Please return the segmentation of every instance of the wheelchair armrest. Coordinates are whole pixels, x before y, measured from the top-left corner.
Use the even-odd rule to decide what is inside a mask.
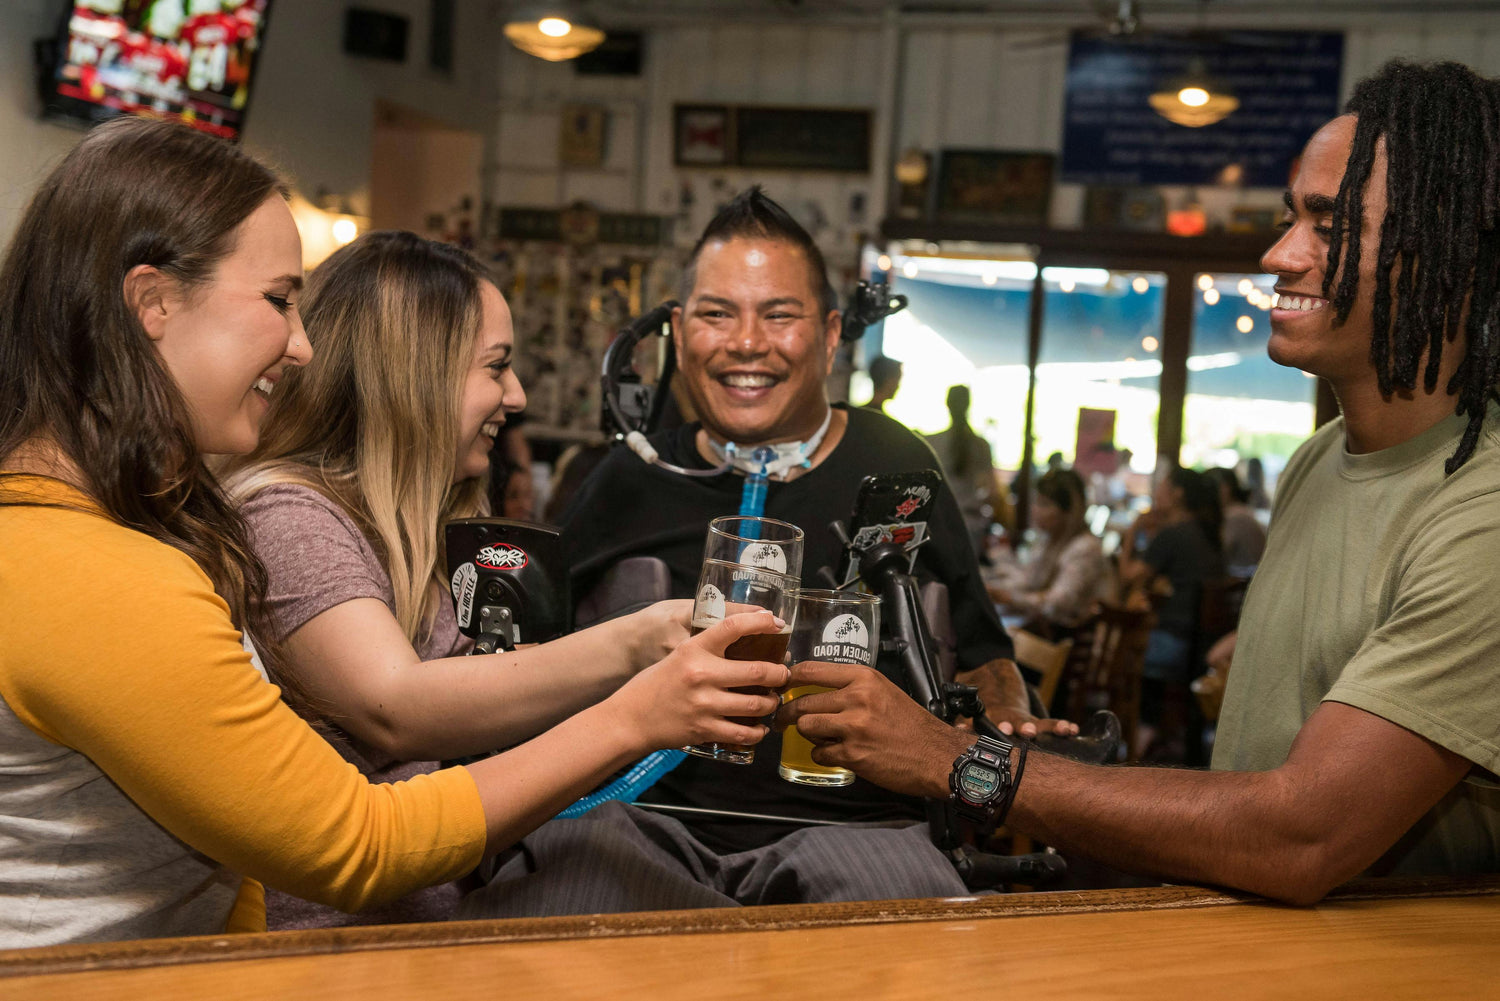
[[[919,598],[923,613],[927,621],[928,629],[937,649],[940,680],[944,682],[953,682],[957,668],[957,640],[952,620],[949,590],[946,585],[935,581],[930,581],[921,585]]]

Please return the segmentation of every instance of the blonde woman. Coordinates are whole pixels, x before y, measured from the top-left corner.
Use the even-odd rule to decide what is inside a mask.
[[[300,306],[318,357],[277,392],[258,447],[226,480],[251,528],[254,548],[269,572],[268,603],[285,672],[348,739],[347,756],[374,778],[390,781],[433,770],[437,761],[517,744],[604,697],[687,638],[689,602],[665,603],[530,650],[470,658],[446,591],[439,530],[446,520],[483,513],[488,455],[507,415],[524,407],[525,395],[511,367],[514,345],[509,309],[481,266],[464,251],[399,231],[366,235],[328,258],[310,278]],[[450,917],[462,888],[453,885],[430,888],[384,912],[349,918],[278,896],[269,902],[272,927],[351,921],[424,920]]]

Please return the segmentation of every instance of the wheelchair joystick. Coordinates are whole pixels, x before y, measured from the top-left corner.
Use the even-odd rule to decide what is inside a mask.
[[[908,693],[934,715],[950,725],[961,717],[971,718],[977,732],[999,734],[985,716],[983,704],[975,687],[943,680],[938,668],[938,655],[916,581],[908,571],[923,538],[902,543],[886,538],[857,549],[842,522],[833,522],[829,529],[844,545],[850,556],[858,558],[858,580],[882,598],[882,618],[890,633],[880,641],[882,651],[900,660]],[[969,889],[985,889],[1011,883],[1039,884],[1056,878],[1066,871],[1066,861],[1053,852],[1009,857],[978,852],[964,843],[964,833],[952,803],[946,800],[928,800],[925,807],[933,844],[948,856]]]

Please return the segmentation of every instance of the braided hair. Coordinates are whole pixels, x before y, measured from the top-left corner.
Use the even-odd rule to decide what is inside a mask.
[[[1334,306],[1338,324],[1348,320],[1359,284],[1364,191],[1370,177],[1379,140],[1384,137],[1387,160],[1387,209],[1379,234],[1371,355],[1382,395],[1415,388],[1422,355],[1428,353],[1422,381],[1428,394],[1436,389],[1444,344],[1456,340],[1461,324],[1465,335],[1464,355],[1444,391],[1457,397],[1455,412],[1468,417],[1466,430],[1445,468],[1450,475],[1472,456],[1500,371],[1500,123],[1500,85],[1453,61],[1421,66],[1396,59],[1357,85],[1344,110],[1357,118],[1353,146],[1332,212],[1329,256],[1322,293]]]

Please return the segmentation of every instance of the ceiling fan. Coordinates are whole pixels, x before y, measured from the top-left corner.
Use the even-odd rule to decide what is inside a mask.
[[[1075,30],[1050,32],[1042,35],[1028,35],[1005,46],[1013,51],[1021,51],[1066,46],[1075,33],[1090,37],[1101,37],[1122,39],[1134,37],[1145,32],[1142,21],[1141,4],[1135,0],[1100,0],[1094,4],[1097,15],[1093,26]]]

